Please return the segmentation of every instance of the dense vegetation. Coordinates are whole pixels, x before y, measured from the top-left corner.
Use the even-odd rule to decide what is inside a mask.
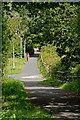
[[[55,52],[55,47],[51,45],[47,45],[49,46],[43,46],[40,54],[41,56],[40,58],[39,56],[38,62],[38,66],[40,70],[44,77],[44,78],[48,79],[39,83],[42,84],[47,85],[58,86],[62,88],[76,92],[78,94],[80,94],[80,79],[77,75],[76,77],[75,74],[72,74],[72,71],[68,71],[66,70],[65,72],[65,65],[62,66],[61,58],[58,56],[56,50]],[[56,57],[56,61],[55,59]]]
[[[60,58],[57,53],[56,50],[57,49],[56,46],[54,46],[50,44],[46,45],[48,46],[44,46],[42,47],[40,55],[41,55],[43,60],[47,65],[51,66],[55,66],[60,63]]]
[[[80,40],[79,42],[80,36],[79,37],[80,29],[79,27],[80,23],[80,14],[79,7],[80,3],[71,3],[43,2],[40,3],[36,2],[7,2],[3,2],[2,11],[2,71],[2,75],[6,74],[10,74],[15,72],[17,68],[15,69],[11,68],[12,66],[12,62],[10,66],[11,73],[6,71],[8,66],[9,60],[11,60],[16,57],[22,61],[22,57],[25,57],[25,52],[30,52],[28,53],[33,54],[34,52],[33,47],[37,47],[42,50],[41,51],[41,55],[45,63],[48,64],[51,70],[50,76],[46,71],[45,73],[45,68],[42,68],[43,73],[44,71],[44,76],[50,78],[48,82],[42,84],[57,85],[64,87],[68,90],[68,88],[77,92],[78,94],[80,91]],[[9,78],[11,79],[6,79],[2,81],[3,89],[3,118],[7,117],[8,118],[29,118],[33,116],[35,118],[46,118],[48,117],[47,113],[42,112],[38,110],[38,112],[35,107],[34,107],[26,100],[27,96],[25,92],[24,87],[21,81],[13,80],[15,79]],[[41,59],[40,60],[40,66],[42,66]],[[63,81],[67,83],[63,85]],[[57,73],[57,71],[59,71],[62,73]],[[16,60],[15,59],[15,65],[18,65],[16,64]],[[59,77],[60,81],[57,81]],[[65,80],[64,76],[66,76]],[[22,106],[21,104],[23,104],[23,108]]]
[[[79,15],[80,15],[79,9],[79,5],[80,3],[54,3],[56,2],[50,3],[43,3],[45,2],[40,3],[36,2],[37,3],[16,3],[16,5],[13,1],[13,3],[3,3],[3,26],[2,24],[3,30],[3,44],[2,48],[3,54],[3,70],[7,62],[7,58],[10,57],[12,57],[13,45],[14,43],[14,48],[15,56],[18,57],[23,56],[24,46],[26,46],[26,51],[31,53],[29,54],[33,54],[33,50],[34,44],[39,44],[39,48],[44,45],[51,44],[53,43],[53,46],[56,46],[56,50],[58,54],[61,58],[62,65],[66,66],[65,67],[65,70],[70,70],[71,72],[77,76],[79,76],[80,70],[80,66],[79,61],[80,63],[80,57],[79,53],[80,49],[79,35],[80,31],[79,27],[80,23],[80,19]],[[26,40],[26,44],[25,42]]]
[[[2,112],[2,116],[0,113],[0,118],[7,119],[11,118],[20,119],[24,119],[28,118],[30,119],[43,118],[48,119],[52,118],[51,115],[50,115],[45,111],[43,111],[38,108],[34,106],[29,102],[27,94],[24,88],[24,87],[23,83],[19,80],[16,80],[12,78],[8,78],[10,79],[4,79],[3,83],[2,81],[2,87],[3,85],[2,90],[3,94],[2,109],[3,107]]]
[[[39,84],[49,85],[54,86],[58,86],[59,88],[62,84],[63,86],[63,83],[61,81],[57,80],[56,75],[55,77],[52,71],[50,74],[50,71],[46,69],[44,65],[43,64],[42,60],[39,56],[38,62],[38,66],[40,70],[41,73],[46,80],[39,82]],[[50,67],[51,67],[51,66],[50,65]]]

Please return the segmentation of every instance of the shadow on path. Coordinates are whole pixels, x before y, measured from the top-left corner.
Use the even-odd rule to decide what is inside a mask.
[[[80,96],[77,96],[65,90],[55,87],[45,85],[37,84],[39,81],[43,81],[45,79],[43,79],[37,66],[37,57],[31,57],[29,60],[29,62],[27,62],[25,67],[22,73],[20,74],[10,75],[16,79],[20,79],[24,84],[26,90],[27,88],[28,94],[28,96],[31,102],[37,106],[39,106],[41,108],[46,110],[56,118],[56,120],[80,120]]]

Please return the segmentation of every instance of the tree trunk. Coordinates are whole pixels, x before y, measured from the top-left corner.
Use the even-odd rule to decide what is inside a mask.
[[[24,40],[24,59],[26,56],[26,40]]]
[[[15,57],[14,52],[14,40],[13,43],[13,70],[15,68],[14,57]]]
[[[21,40],[20,51],[21,52],[20,56],[22,59],[22,37]]]

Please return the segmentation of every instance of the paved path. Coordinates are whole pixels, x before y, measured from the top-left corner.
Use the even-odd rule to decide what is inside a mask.
[[[15,78],[15,79],[19,79],[24,82],[25,89],[28,89],[28,95],[32,103],[38,106],[43,109],[48,110],[48,112],[54,116],[55,116],[56,120],[80,120],[80,97],[73,94],[71,94],[71,93],[59,88],[55,87],[53,87],[45,85],[38,84],[37,85],[38,81],[42,81],[44,80],[40,74],[40,72],[37,66],[37,57],[31,57],[29,61],[30,62],[27,62],[25,67],[22,73],[20,74],[16,74],[11,76]]]

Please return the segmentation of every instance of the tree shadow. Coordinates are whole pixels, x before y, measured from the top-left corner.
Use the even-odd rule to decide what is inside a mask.
[[[40,85],[39,83],[39,85],[31,81],[31,82],[24,83],[25,84],[27,84],[28,94],[28,96],[31,102],[32,103],[37,106],[38,106],[42,109],[46,110],[58,120],[79,120],[80,116],[80,96],[77,96],[65,90],[55,87],[50,87],[46,85]]]

